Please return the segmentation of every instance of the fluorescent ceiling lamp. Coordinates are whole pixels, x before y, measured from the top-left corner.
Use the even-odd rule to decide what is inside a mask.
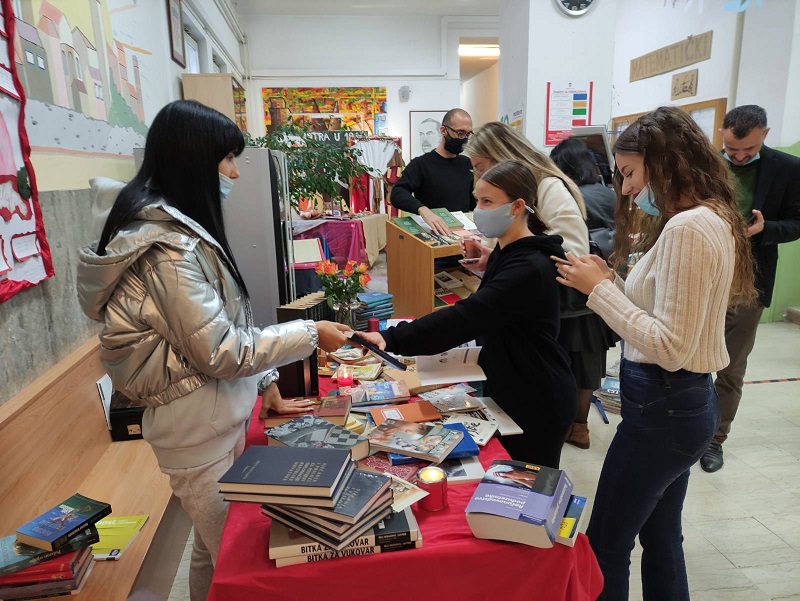
[[[500,52],[499,45],[495,44],[459,44],[458,51],[458,55],[462,57],[500,57]]]

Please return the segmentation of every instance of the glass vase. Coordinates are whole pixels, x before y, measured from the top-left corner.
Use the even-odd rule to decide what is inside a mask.
[[[360,303],[354,299],[346,299],[341,301],[335,302],[332,305],[334,312],[336,322],[348,326],[354,330],[356,320],[355,315],[355,311],[358,307]]]

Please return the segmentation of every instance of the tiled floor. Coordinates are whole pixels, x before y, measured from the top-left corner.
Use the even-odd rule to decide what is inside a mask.
[[[715,474],[708,474],[697,468],[693,469],[684,510],[684,544],[693,601],[800,601],[800,382],[747,384],[731,436],[725,445],[725,467]],[[760,326],[755,348],[751,355],[746,380],[758,380],[800,377],[800,326],[787,323],[773,323]],[[609,415],[611,423],[606,426],[593,408],[590,413],[591,449],[584,451],[566,444],[561,462],[574,481],[576,491],[592,499],[604,457],[619,420],[619,416]],[[188,601],[188,561],[191,537],[168,601]],[[631,601],[641,600],[639,569],[640,549],[637,545],[631,564]],[[372,270],[371,290],[386,290],[385,260],[383,254]],[[609,366],[617,358],[618,352],[609,355]]]

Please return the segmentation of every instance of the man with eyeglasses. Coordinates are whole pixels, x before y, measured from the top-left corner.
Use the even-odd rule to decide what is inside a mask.
[[[451,211],[470,211],[475,206],[472,194],[473,178],[470,161],[460,154],[469,137],[472,133],[472,119],[464,109],[456,108],[445,113],[440,130],[442,135],[439,145],[433,150],[411,160],[393,189],[391,195],[391,203],[395,208],[411,213],[418,214],[433,231],[446,236],[450,230],[442,219],[430,210],[434,208],[445,208]]]

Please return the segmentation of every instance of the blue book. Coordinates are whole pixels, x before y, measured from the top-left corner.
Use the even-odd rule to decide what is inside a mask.
[[[460,459],[477,456],[479,455],[479,447],[462,423],[451,423],[442,425],[446,428],[463,432],[463,436],[461,440],[446,458],[445,460]],[[392,465],[400,465],[420,461],[415,458],[395,453],[388,453],[390,461]]]
[[[570,498],[567,508],[556,538],[557,542],[569,546],[574,546],[580,523],[587,501],[586,497],[573,495]]]
[[[18,542],[49,551],[57,549],[85,530],[87,526],[94,524],[107,515],[111,514],[111,506],[107,503],[99,502],[79,494],[76,494],[20,527],[16,532]]]
[[[357,294],[357,298],[369,308],[382,303],[391,302],[393,298],[392,294],[380,292],[363,292]]]

